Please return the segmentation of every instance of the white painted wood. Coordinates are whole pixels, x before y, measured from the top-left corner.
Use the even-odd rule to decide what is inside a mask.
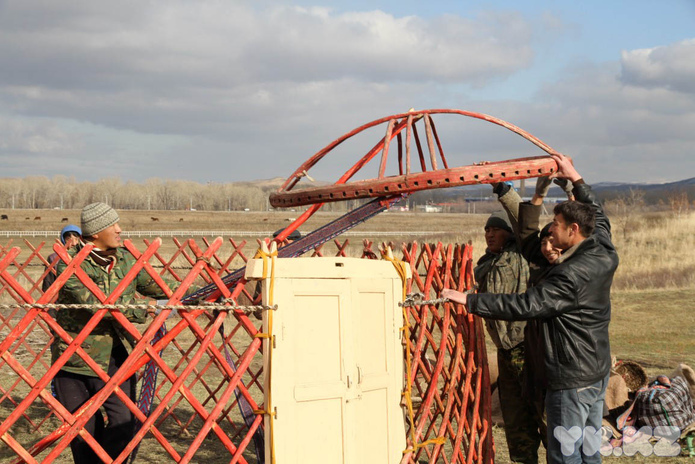
[[[275,344],[270,362],[269,351],[272,340],[267,341],[264,350],[265,371],[270,373],[270,383],[266,377],[265,392],[272,394],[272,405],[277,414],[273,424],[276,464],[297,463],[399,463],[405,448],[405,420],[400,404],[403,385],[403,350],[401,342],[402,311],[398,304],[402,297],[402,282],[391,262],[349,258],[326,258],[296,259],[276,259],[273,295],[278,308],[273,314],[273,332]],[[249,280],[263,277],[262,260],[254,260],[247,265],[246,275]],[[263,280],[263,303],[268,303],[270,279]],[[270,434],[269,418],[265,417],[266,437]],[[266,457],[270,457],[269,440],[266,439]],[[268,318],[264,317],[264,331],[268,329]]]

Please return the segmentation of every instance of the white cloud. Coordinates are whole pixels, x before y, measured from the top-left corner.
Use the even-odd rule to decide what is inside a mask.
[[[621,63],[597,64],[583,63],[565,71],[565,78],[542,89],[534,104],[502,108],[511,111],[515,120],[556,149],[574,157],[589,179],[600,181],[611,180],[630,182],[679,180],[695,176],[695,159],[692,148],[695,144],[695,94],[684,93],[670,84],[666,75],[663,80],[652,80],[649,86],[641,80],[626,80],[626,63],[624,58]],[[667,59],[668,54],[658,54],[651,57],[654,67],[671,66],[675,74],[687,75],[690,64],[685,62],[682,66]]]
[[[27,4],[11,2],[0,8],[0,61],[7,64],[0,73],[0,98],[12,109],[23,114],[68,117],[110,126],[157,133],[206,133],[196,122],[230,125],[236,121],[224,119],[231,113],[266,114],[270,89],[312,83],[324,85],[347,79],[370,84],[390,85],[395,82],[454,82],[480,85],[489,79],[501,79],[531,63],[530,28],[518,14],[487,14],[474,21],[451,15],[427,20],[414,17],[398,17],[379,11],[333,14],[329,10],[280,7],[258,11],[243,3],[205,2],[130,2],[113,5],[89,2],[69,2],[65,8],[49,2]],[[178,125],[179,117],[195,123]]]
[[[339,14],[327,9],[273,6],[259,10],[255,2],[124,1],[117,4],[76,0],[59,4],[47,0],[35,2],[3,2],[0,7],[0,104],[9,114],[24,118],[79,122],[73,133],[88,141],[74,156],[102,156],[123,161],[114,167],[131,176],[163,175],[149,170],[166,169],[174,178],[177,166],[185,166],[185,173],[199,180],[221,172],[207,173],[215,164],[230,164],[229,181],[256,175],[247,158],[234,158],[251,152],[267,166],[279,166],[271,176],[286,173],[328,141],[369,119],[436,101],[449,84],[483,85],[487,79],[503,79],[532,62],[531,27],[517,13],[486,13],[474,20],[451,15],[425,19],[412,16],[400,17],[377,10]],[[203,163],[190,163],[199,145],[207,147]],[[190,138],[163,142],[156,147],[155,137],[172,135]],[[104,176],[91,166],[82,173]],[[142,169],[124,171],[139,160]],[[145,143],[140,154],[133,146]],[[23,175],[20,166],[14,175]]]
[[[289,7],[250,1],[152,1],[94,2],[90,0],[19,2],[0,2],[0,108],[0,161],[5,175],[22,176],[38,172],[73,175],[89,179],[118,175],[127,180],[160,177],[221,181],[285,176],[331,140],[371,120],[416,108],[458,108],[484,112],[509,120],[577,159],[591,180],[648,180],[653,177],[676,179],[695,175],[692,128],[695,121],[695,40],[687,40],[664,47],[627,51],[609,63],[576,63],[555,82],[547,82],[532,102],[475,100],[476,89],[492,83],[511,82],[517,74],[535,64],[535,47],[554,48],[549,39],[576,32],[578,26],[548,12],[529,22],[517,12],[483,12],[472,18],[450,15],[429,17],[401,16],[377,10],[337,13],[329,9]],[[438,125],[451,165],[540,154],[537,149],[499,128],[483,128],[483,123],[444,120]],[[339,149],[330,160],[317,166],[319,179],[335,180],[383,135],[381,128]],[[59,161],[67,156],[72,162],[67,166]]]
[[[695,39],[689,39],[667,46],[627,51],[622,52],[622,71],[621,80],[628,85],[650,88],[660,88],[690,94],[695,94]]]
[[[62,130],[53,122],[41,122],[35,123],[0,116],[0,131],[3,135],[0,139],[0,153],[10,153],[17,156],[29,156],[37,154],[54,154],[59,155],[69,153],[82,145],[81,141]]]
[[[528,66],[533,56],[530,46],[531,28],[519,15],[486,14],[474,21],[451,15],[425,20],[412,16],[399,18],[380,11],[355,12],[335,16],[322,9],[285,8],[274,11],[265,25],[267,34],[250,44],[246,61],[260,65],[255,73],[265,79],[274,80],[279,67],[284,70],[279,74],[291,80],[315,80],[351,78],[366,81],[382,82],[432,80],[438,81],[478,83],[486,79],[503,77],[520,68]]]

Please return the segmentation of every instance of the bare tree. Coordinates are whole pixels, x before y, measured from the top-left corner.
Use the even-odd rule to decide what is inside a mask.
[[[688,211],[690,204],[687,192],[685,191],[678,191],[676,192],[672,192],[668,197],[668,203],[671,210],[677,218],[679,218]]]
[[[611,217],[615,223],[616,229],[621,231],[625,239],[628,240],[628,232],[638,229],[638,223],[637,217],[645,208],[644,191],[630,188],[628,192],[620,195],[616,199],[606,202],[606,207],[611,213]]]

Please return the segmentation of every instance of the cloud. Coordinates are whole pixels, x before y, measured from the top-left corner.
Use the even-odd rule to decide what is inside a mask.
[[[652,89],[663,89],[693,95],[695,94],[695,39],[689,39],[667,46],[657,47],[649,49],[641,49],[622,52],[622,66],[621,81],[627,85],[642,87]]]
[[[65,154],[73,151],[82,144],[80,140],[61,130],[54,122],[29,122],[0,116],[0,133],[4,135],[0,140],[0,152],[14,153],[18,156],[30,156],[38,154]]]
[[[78,0],[56,4],[47,0],[35,2],[3,2],[0,6],[0,104],[11,117],[55,121],[56,128],[72,121],[71,134],[84,142],[71,150],[72,157],[100,157],[119,161],[106,175],[194,177],[198,180],[223,175],[210,166],[229,166],[227,181],[261,176],[244,156],[251,153],[261,164],[279,169],[270,176],[291,171],[299,162],[336,137],[369,119],[442,100],[448,85],[480,86],[489,80],[502,80],[532,63],[531,27],[518,13],[488,12],[471,19],[449,14],[425,19],[414,16],[400,17],[377,10],[335,13],[328,9],[277,6],[261,9],[256,2],[123,1],[116,4]],[[81,175],[104,176],[104,168],[98,170],[91,161],[71,166]],[[60,172],[59,162],[44,163]],[[0,157],[13,156],[11,151],[0,150]],[[46,151],[43,156],[56,158],[56,151]],[[20,166],[12,174],[22,175]]]
[[[350,78],[371,82],[417,81],[426,80],[479,83],[491,78],[500,78],[529,65],[533,57],[529,42],[531,38],[531,27],[517,14],[484,13],[475,21],[452,15],[446,15],[427,20],[412,16],[398,18],[378,10],[331,15],[326,9],[283,8],[273,11],[267,24],[268,30],[248,50],[247,62],[258,64],[255,74],[271,80],[277,74],[278,66],[284,70],[283,75],[290,80],[324,80]]]
[[[588,179],[634,182],[641,181],[672,181],[695,176],[695,159],[692,148],[695,144],[695,133],[691,130],[695,123],[695,94],[686,92],[686,86],[674,85],[679,81],[664,74],[660,80],[652,73],[649,79],[636,77],[634,60],[624,58],[639,56],[642,51],[624,52],[622,61],[613,63],[578,63],[565,71],[563,79],[543,87],[532,104],[501,106],[500,111],[505,111],[521,125],[558,150],[574,157]],[[671,53],[652,54],[650,58],[652,68],[671,68],[674,75],[695,77],[690,70],[690,63],[671,59]],[[682,43],[663,48],[682,49]]]
[[[690,131],[695,121],[693,39],[651,49],[628,50],[611,62],[573,63],[555,81],[543,83],[532,101],[482,100],[475,93],[491,84],[516,86],[514,78],[536,64],[536,50],[543,46],[551,59],[561,42],[550,39],[578,33],[578,26],[557,14],[544,13],[531,20],[514,11],[486,11],[471,17],[450,14],[427,17],[398,15],[378,10],[338,12],[325,8],[286,7],[286,2],[156,0],[109,3],[78,0],[57,3],[47,0],[31,2],[0,1],[0,163],[6,176],[22,176],[34,173],[74,175],[83,180],[115,176],[139,181],[149,177],[221,181],[244,180],[288,175],[311,155],[337,137],[373,119],[415,108],[458,108],[484,112],[509,120],[577,159],[590,179],[643,180],[658,178],[677,179],[695,171],[690,151],[695,141]],[[438,125],[451,165],[540,154],[536,148],[505,130],[476,122],[442,117]],[[335,180],[383,136],[383,126],[340,146],[329,160],[317,166],[317,179]]]
[[[269,110],[274,89],[353,80],[368,85],[431,81],[480,85],[489,79],[501,79],[531,63],[530,28],[518,14],[485,14],[475,21],[451,15],[432,18],[398,17],[379,11],[334,14],[322,8],[276,7],[260,11],[243,2],[120,2],[116,5],[79,1],[56,5],[48,1],[29,4],[10,2],[0,7],[0,61],[7,64],[0,71],[0,99],[19,114],[72,118],[109,126],[153,133],[204,134],[209,126],[233,126],[243,117],[264,117]]]

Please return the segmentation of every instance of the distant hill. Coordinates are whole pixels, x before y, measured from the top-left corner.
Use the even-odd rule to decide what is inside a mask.
[[[695,177],[674,182],[656,184],[652,183],[629,183],[607,182],[592,184],[593,190],[601,200],[608,200],[628,194],[630,189],[644,191],[646,204],[658,204],[660,200],[665,201],[674,193],[686,192],[691,201],[695,200]],[[473,185],[469,186],[434,191],[422,192],[416,195],[432,196],[431,201],[454,201],[462,199],[484,199],[493,195],[490,185]],[[529,197],[533,194],[535,187],[535,179],[527,179],[524,196]],[[554,185],[550,189],[548,196],[561,198],[565,195],[560,188]]]
[[[695,177],[692,178],[674,182],[664,183],[625,183],[607,182],[599,183],[593,185],[594,190],[598,191],[602,191],[606,190],[611,191],[617,191],[633,189],[638,189],[647,191],[652,190],[680,190],[695,187]]]
[[[631,190],[639,190],[645,192],[645,201],[649,204],[656,204],[660,201],[666,201],[672,194],[683,192],[687,193],[691,201],[695,199],[695,177],[674,182],[653,184],[655,183],[619,183],[611,182],[599,183],[592,186],[594,190],[601,199],[612,199],[626,194]]]
[[[235,184],[240,185],[247,185],[260,188],[264,190],[275,190],[281,186],[287,178],[279,177],[269,179],[260,179],[251,181],[247,181],[235,182]]]

